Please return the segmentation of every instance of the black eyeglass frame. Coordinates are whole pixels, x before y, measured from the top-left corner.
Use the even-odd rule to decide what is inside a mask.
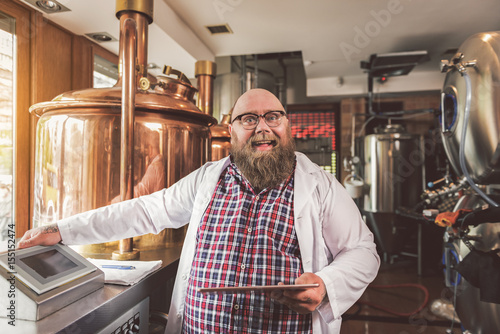
[[[266,123],[269,127],[276,127],[280,125],[281,123],[277,125],[272,126],[267,123],[265,118],[266,116],[267,115],[271,113],[280,113],[282,117],[283,116],[287,117],[287,113],[283,111],[279,110],[272,110],[260,115],[258,115],[254,113],[248,112],[250,113],[246,113],[239,115],[232,120],[231,123],[231,124],[235,122],[233,121],[240,120],[241,122],[241,118],[245,116],[250,115],[256,116],[258,121],[252,129],[254,129],[258,124],[260,120],[260,118],[263,118]]]

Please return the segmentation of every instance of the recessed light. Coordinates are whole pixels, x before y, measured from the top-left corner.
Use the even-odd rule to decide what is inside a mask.
[[[94,33],[88,33],[84,35],[95,41],[99,43],[105,42],[116,41],[118,40],[112,36],[108,33],[104,32],[98,32]]]
[[[70,11],[70,9],[55,0],[22,0],[25,2],[31,5],[37,9],[45,13],[50,14],[58,13],[68,11]]]
[[[53,1],[43,0],[41,1],[37,1],[36,4],[38,7],[44,10],[51,12],[57,12],[61,10],[61,6],[57,3]]]

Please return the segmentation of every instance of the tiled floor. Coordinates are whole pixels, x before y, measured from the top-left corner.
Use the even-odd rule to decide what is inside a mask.
[[[422,333],[427,334],[450,333],[457,334],[461,333],[460,324],[455,323],[452,332],[448,331],[451,327],[451,322],[443,317],[439,317],[432,313],[430,309],[432,302],[440,298],[449,299],[450,295],[443,282],[443,274],[438,271],[426,273],[420,277],[417,274],[417,265],[415,260],[406,260],[391,264],[383,263],[377,277],[360,299],[360,303],[356,304],[343,316],[344,320],[342,325],[341,334],[399,334]],[[428,291],[428,300],[424,308],[415,315],[407,315],[420,307],[425,300],[425,293],[420,286],[425,287]],[[404,315],[398,316],[363,303],[372,303]],[[413,286],[393,287],[397,285],[406,285],[411,284]],[[389,286],[381,289],[380,286]]]

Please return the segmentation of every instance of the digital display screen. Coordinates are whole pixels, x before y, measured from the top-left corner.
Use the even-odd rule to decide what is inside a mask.
[[[60,252],[54,249],[26,257],[20,259],[22,262],[32,269],[37,273],[44,278],[51,277],[78,266],[78,265],[69,259]]]

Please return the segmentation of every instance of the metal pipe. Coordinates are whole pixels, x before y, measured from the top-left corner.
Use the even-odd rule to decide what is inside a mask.
[[[142,77],[147,77],[147,65],[148,53],[147,55],[148,47],[148,22],[146,17],[140,13],[127,13],[126,15],[134,19],[136,23],[137,27],[136,54],[137,60],[138,72],[137,81]]]
[[[127,18],[135,19],[137,32],[136,35],[136,41],[137,45],[136,54],[138,70],[137,82],[141,77],[147,77],[147,56],[148,34],[148,25],[153,22],[153,14],[154,0],[116,0],[116,15],[120,20],[120,25],[122,28],[122,21]],[[120,47],[120,57],[119,72],[120,76],[116,86],[121,86],[121,78],[123,74],[123,49]],[[121,29],[120,34],[120,45],[121,47],[123,35]]]
[[[120,40],[123,57],[123,81],[121,101],[121,141],[120,180],[120,194],[121,202],[133,198],[133,160],[135,108],[136,79],[135,70],[137,39],[137,25],[134,19],[124,16],[120,17],[121,27],[121,36]],[[116,256],[119,258],[121,254],[133,252],[133,238],[120,240],[119,246],[119,250]],[[112,256],[115,257],[115,252]]]
[[[280,90],[282,93],[281,95],[280,93],[281,102],[285,109],[286,111],[287,105],[287,79],[288,81],[287,74],[287,67],[282,57],[281,56],[278,60],[279,63],[283,70],[283,85]]]
[[[241,92],[242,94],[248,90],[247,85],[246,66],[246,59],[244,55],[240,56],[240,58],[241,63],[240,66],[240,72],[241,88]]]
[[[120,78],[117,84],[122,86],[121,103],[121,147],[120,170],[120,200],[124,201],[133,198],[134,177],[133,164],[134,143],[135,105],[136,88],[140,79],[147,76],[147,57],[148,25],[153,19],[153,0],[138,0],[134,1],[122,0],[116,0],[117,16],[120,20]],[[118,251],[113,252],[112,259],[126,260],[138,257],[139,252],[133,249],[133,238],[120,240]],[[136,64],[138,72],[136,74]]]
[[[204,60],[206,61],[197,61],[195,64],[195,76],[197,79],[198,90],[198,94],[197,107],[204,113],[209,115],[213,115],[213,109],[214,81],[216,74],[216,64],[213,62]]]
[[[255,54],[254,57],[254,66],[255,64],[254,71],[254,79],[255,85],[254,83],[254,88],[258,88],[259,86],[259,81],[258,83],[259,77],[258,59],[258,54]]]

